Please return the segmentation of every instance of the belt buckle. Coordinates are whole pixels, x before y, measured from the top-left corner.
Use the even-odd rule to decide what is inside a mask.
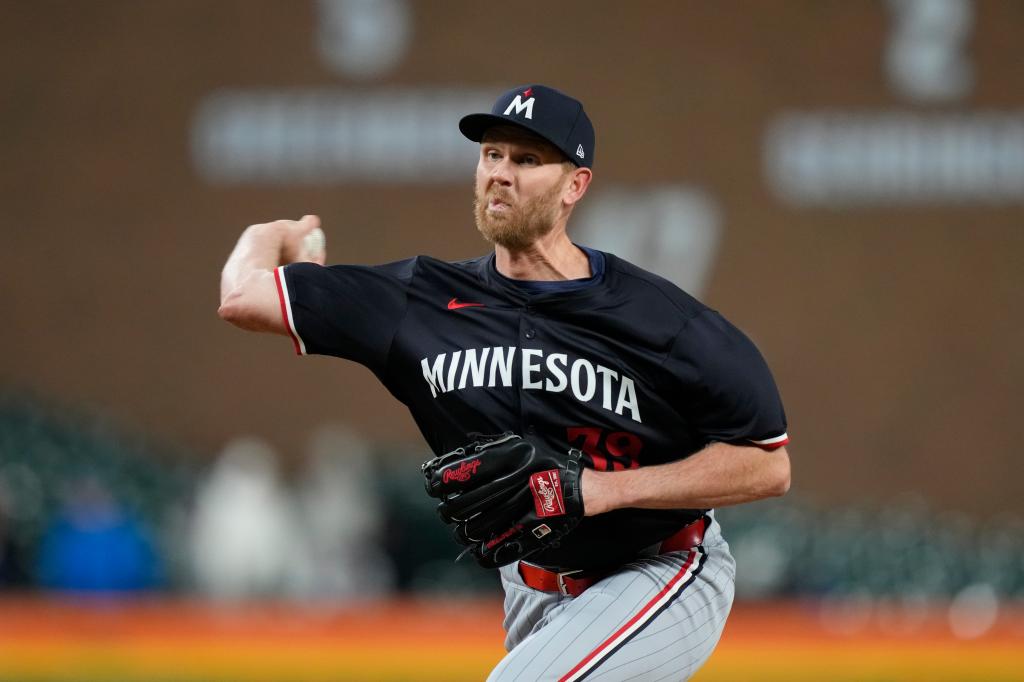
[[[581,569],[573,570],[556,573],[556,582],[560,593],[564,596],[574,596],[569,593],[564,580],[565,576],[569,576],[585,572]]]

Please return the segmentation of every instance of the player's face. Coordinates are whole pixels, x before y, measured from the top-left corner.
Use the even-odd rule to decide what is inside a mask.
[[[477,228],[488,241],[513,249],[523,249],[549,233],[562,217],[565,208],[562,198],[567,185],[570,166],[558,150],[544,141],[515,130],[502,128],[487,133],[481,145],[481,153],[476,172],[475,213]]]

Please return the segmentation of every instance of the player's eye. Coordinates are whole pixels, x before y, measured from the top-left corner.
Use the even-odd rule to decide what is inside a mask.
[[[495,150],[488,150],[485,154],[486,158],[490,161],[497,161],[501,159],[501,155]]]
[[[525,155],[520,162],[524,165],[529,165],[531,166],[540,164],[539,158],[533,155]]]

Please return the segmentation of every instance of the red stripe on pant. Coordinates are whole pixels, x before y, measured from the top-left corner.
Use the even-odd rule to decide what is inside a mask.
[[[666,595],[672,591],[690,570],[698,554],[698,550],[691,550],[686,562],[683,566],[658,594],[652,599],[624,625],[589,654],[567,673],[559,679],[559,682],[567,682],[582,669],[595,659],[606,654],[608,651],[623,634],[643,619]]]

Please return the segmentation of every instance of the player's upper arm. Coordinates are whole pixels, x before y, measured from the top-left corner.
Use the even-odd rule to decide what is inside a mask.
[[[771,372],[756,346],[740,331],[715,312],[708,310],[691,319],[681,332],[666,362],[667,375],[676,381],[680,405],[685,406],[685,415],[695,429],[711,440],[724,442],[749,443],[768,451],[784,447],[788,441],[784,408]]]
[[[776,486],[772,492],[778,496],[786,494],[789,490],[791,486],[791,461],[787,448],[783,445],[770,451],[773,457],[773,468],[777,474],[775,480]]]
[[[235,287],[223,296],[218,312],[222,319],[245,330],[286,335],[288,331],[282,312],[281,301],[277,279],[278,271],[254,270],[246,275]]]
[[[379,374],[385,373],[390,349],[404,316],[408,301],[407,290],[411,282],[417,259],[413,258],[382,265],[336,265],[324,267],[311,263],[295,263],[278,269],[283,314],[287,324],[286,333],[291,333],[297,354],[329,355],[359,362]]]

